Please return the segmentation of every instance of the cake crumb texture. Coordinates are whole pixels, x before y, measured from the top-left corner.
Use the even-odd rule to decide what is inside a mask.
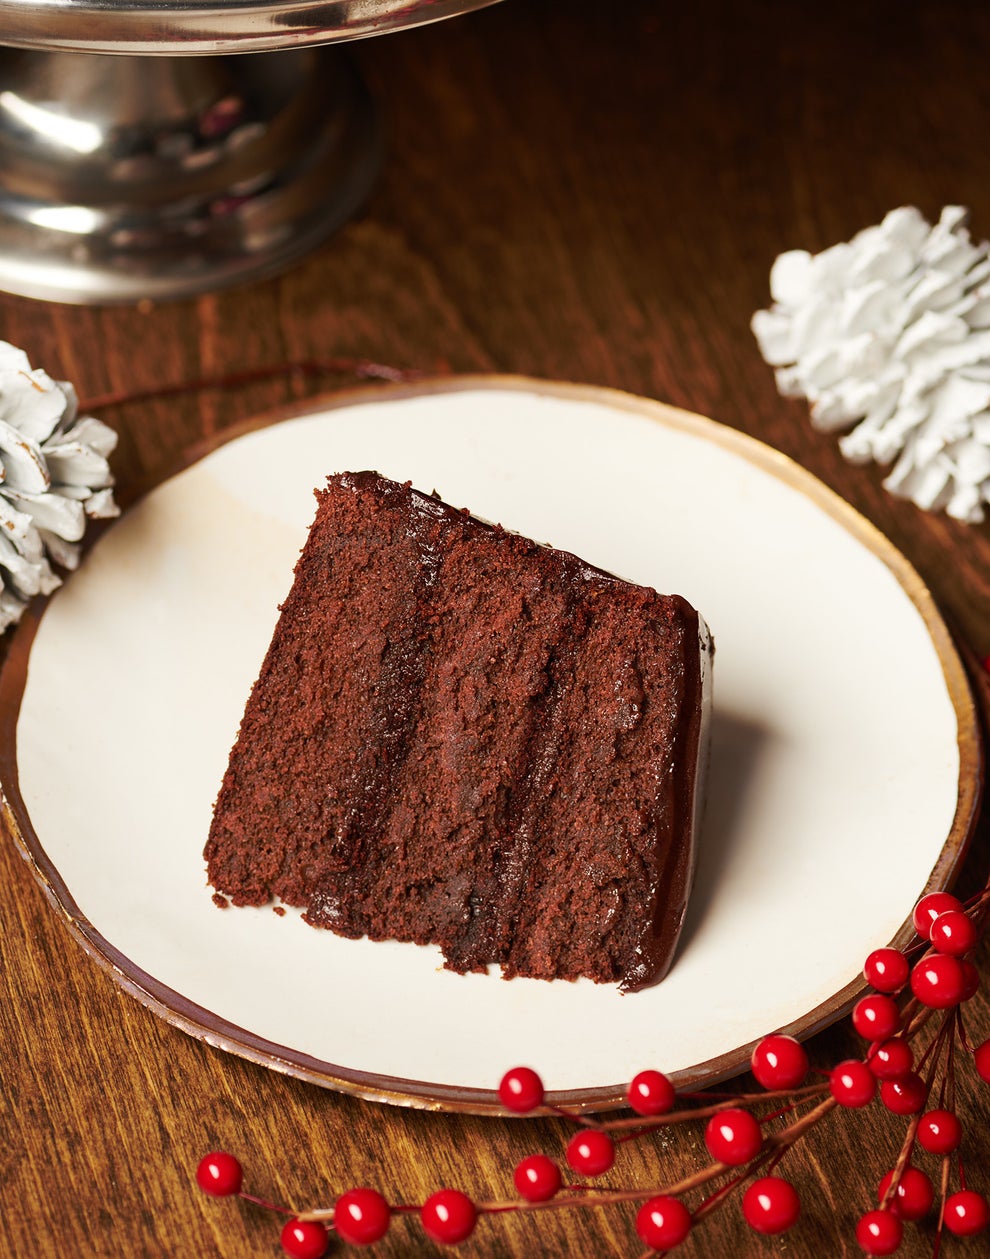
[[[317,495],[318,509],[261,671],[250,696],[220,792],[205,853],[210,884],[235,905],[286,904],[303,907],[307,921],[345,936],[439,944],[448,967],[464,973],[500,964],[505,975],[573,979],[580,976],[633,989],[658,981],[669,966],[684,915],[691,875],[704,665],[699,616],[685,600],[621,581],[567,553],[548,549],[372,472],[334,475]]]

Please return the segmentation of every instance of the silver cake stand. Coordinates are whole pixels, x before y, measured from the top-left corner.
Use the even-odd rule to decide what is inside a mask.
[[[183,297],[277,272],[321,242],[359,207],[381,162],[379,128],[372,102],[355,72],[334,44],[442,19],[493,3],[487,0],[216,0],[212,7],[171,0],[0,0],[0,290],[30,297],[93,304]]]

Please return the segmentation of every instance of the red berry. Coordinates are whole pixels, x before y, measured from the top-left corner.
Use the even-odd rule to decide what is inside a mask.
[[[456,1189],[441,1189],[430,1196],[421,1208],[420,1215],[423,1228],[433,1240],[443,1244],[456,1244],[464,1240],[473,1232],[477,1219],[477,1209],[469,1197]]]
[[[498,1092],[501,1103],[507,1109],[520,1114],[529,1113],[542,1105],[544,1098],[544,1088],[540,1076],[529,1067],[516,1067],[505,1073],[500,1083]]]
[[[235,1195],[240,1192],[242,1184],[242,1166],[233,1155],[223,1151],[215,1151],[203,1157],[197,1167],[196,1177],[199,1187],[211,1196],[220,1197]]]
[[[765,1037],[755,1046],[751,1058],[751,1069],[754,1076],[763,1087],[769,1090],[786,1090],[798,1087],[803,1083],[809,1067],[807,1055],[802,1045],[795,1038],[781,1034],[773,1034]]]
[[[911,973],[911,990],[921,1003],[933,1009],[947,1009],[960,1003],[966,986],[965,978],[960,961],[956,958],[948,955],[935,954],[926,956],[916,963]]]
[[[956,1194],[951,1194],[947,1197],[943,1217],[947,1229],[959,1238],[968,1238],[982,1232],[990,1222],[990,1207],[987,1203],[985,1197],[970,1188],[963,1188]]]
[[[944,912],[934,919],[931,926],[930,939],[933,947],[941,953],[949,954],[956,957],[962,957],[974,947],[978,938],[977,932],[973,922],[964,911],[952,909]]]
[[[964,1002],[970,1000],[978,991],[980,984],[980,975],[975,965],[967,959],[961,959],[960,963],[963,972],[964,986],[961,1000]]]
[[[890,996],[879,994],[871,994],[860,999],[852,1010],[852,1022],[857,1032],[868,1040],[883,1040],[895,1035],[900,1025],[900,1011],[895,1001]]]
[[[912,1071],[905,1075],[891,1080],[884,1080],[880,1087],[881,1100],[885,1107],[893,1113],[903,1116],[917,1114],[923,1110],[928,1098],[928,1087],[920,1076]]]
[[[608,1171],[614,1163],[615,1151],[613,1140],[605,1131],[598,1129],[587,1129],[580,1131],[573,1136],[568,1144],[566,1152],[567,1162],[572,1169],[585,1176],[593,1176],[602,1174]]]
[[[974,1056],[974,1063],[978,1074],[985,1082],[990,1083],[990,1038],[976,1048]]]
[[[954,1234],[960,1236],[972,1236],[984,1230],[990,1223],[990,1206],[982,1194],[969,1190],[961,1190],[947,1197],[944,1208],[944,1222],[947,1229]]]
[[[318,1221],[291,1219],[283,1227],[280,1238],[283,1251],[294,1259],[322,1259],[329,1247],[329,1234],[324,1225]]]
[[[870,1068],[864,1063],[853,1058],[839,1063],[831,1072],[829,1078],[830,1091],[837,1102],[844,1107],[857,1108],[865,1106],[874,1099],[876,1091],[876,1080]]]
[[[759,1124],[752,1114],[740,1108],[726,1108],[709,1119],[705,1132],[705,1144],[712,1157],[722,1163],[732,1166],[743,1166],[758,1154],[763,1144],[763,1134]]]
[[[939,915],[950,910],[962,910],[962,903],[954,896],[945,892],[933,892],[922,897],[917,903],[913,912],[913,924],[917,933],[922,939],[929,940],[932,924]]]
[[[638,1114],[644,1116],[655,1116],[669,1112],[673,1107],[676,1095],[673,1086],[667,1077],[659,1071],[647,1069],[640,1072],[635,1076],[628,1087],[627,1098],[629,1106]]]
[[[904,1232],[900,1219],[890,1210],[877,1209],[866,1213],[859,1221],[856,1228],[857,1242],[865,1253],[872,1256],[885,1256],[894,1253],[899,1247]]]
[[[644,1244],[657,1251],[666,1251],[675,1247],[685,1240],[692,1226],[691,1214],[679,1199],[667,1196],[657,1196],[643,1203],[636,1216],[636,1232]]]
[[[388,1231],[390,1220],[390,1208],[382,1195],[372,1188],[355,1188],[345,1192],[336,1201],[333,1221],[335,1230],[345,1241],[357,1245],[367,1245],[379,1241]]]
[[[889,1203],[891,1209],[904,1220],[917,1221],[929,1213],[934,1201],[934,1189],[928,1176],[919,1169],[909,1166],[904,1169],[896,1191]],[[878,1199],[883,1204],[895,1174],[893,1170],[885,1175],[878,1188]]]
[[[874,1075],[881,1080],[894,1080],[909,1074],[913,1066],[913,1052],[909,1043],[900,1037],[894,1037],[883,1041],[875,1043],[871,1046],[867,1056],[867,1064]]]
[[[515,1168],[513,1178],[516,1189],[522,1198],[530,1202],[544,1202],[554,1197],[561,1187],[562,1180],[560,1171],[556,1163],[544,1154],[534,1154],[523,1159]]]
[[[924,1149],[933,1154],[944,1155],[955,1151],[961,1143],[962,1135],[962,1126],[957,1116],[952,1112],[942,1109],[934,1109],[921,1117],[917,1130],[917,1139]]]
[[[910,965],[905,955],[899,950],[887,947],[875,950],[867,957],[863,972],[866,980],[877,991],[890,994],[899,991],[908,981],[910,970]]]
[[[789,1181],[773,1176],[767,1176],[753,1182],[746,1191],[742,1203],[743,1215],[749,1225],[755,1230],[763,1234],[772,1235],[787,1231],[796,1221],[800,1213],[800,1202],[797,1192]]]

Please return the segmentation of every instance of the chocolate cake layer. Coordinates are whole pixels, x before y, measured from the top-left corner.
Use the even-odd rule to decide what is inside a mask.
[[[218,798],[206,852],[209,882],[236,905],[281,901],[305,908],[306,920],[342,935],[438,944],[450,968],[467,972],[499,963],[506,975],[572,979],[581,976],[634,989],[658,981],[669,966],[685,911],[691,875],[711,648],[705,625],[686,601],[619,580],[564,552],[548,549],[369,471],[330,477],[245,715]]]

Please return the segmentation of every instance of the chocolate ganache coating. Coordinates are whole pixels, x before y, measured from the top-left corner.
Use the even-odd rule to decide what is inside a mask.
[[[686,909],[693,865],[711,647],[705,624],[687,601],[620,580],[570,554],[540,545],[371,471],[330,476],[243,720],[218,797],[205,853],[210,884],[236,905],[260,905],[272,899],[304,908],[306,921],[345,936],[439,944],[447,966],[462,973],[500,964],[505,977],[588,978],[634,990],[659,981],[670,965]]]

